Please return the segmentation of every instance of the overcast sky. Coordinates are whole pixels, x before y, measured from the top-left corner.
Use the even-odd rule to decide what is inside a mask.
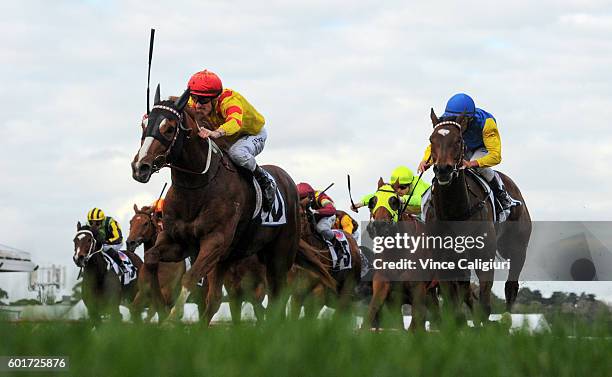
[[[336,184],[329,192],[341,209],[349,205],[345,174],[351,173],[354,198],[373,190],[380,175],[386,178],[395,165],[417,166],[431,131],[429,107],[442,114],[447,98],[460,90],[473,96],[478,106],[496,115],[503,144],[503,162],[498,168],[511,176],[521,188],[534,220],[610,220],[612,211],[610,162],[612,158],[612,135],[608,121],[612,116],[612,7],[604,1],[541,1],[485,2],[327,1],[283,2],[230,1],[150,2],[86,1],[24,1],[0,3],[0,99],[3,104],[0,145],[0,242],[30,252],[35,262],[66,264],[76,276],[71,259],[76,220],[83,221],[89,208],[97,206],[118,220],[127,234],[133,204],[145,205],[154,200],[169,176],[167,171],[156,175],[145,186],[131,179],[130,163],[140,143],[139,121],[146,108],[145,94],[149,28],[157,28],[151,83],[162,82],[162,96],[181,94],[191,73],[206,68],[218,72],[226,87],[238,90],[265,116],[269,139],[257,161],[281,165],[297,182],[308,181],[318,188]],[[612,301],[612,286],[605,282],[587,287]],[[0,285],[15,289],[17,277],[0,277]],[[357,217],[367,220],[365,210]]]

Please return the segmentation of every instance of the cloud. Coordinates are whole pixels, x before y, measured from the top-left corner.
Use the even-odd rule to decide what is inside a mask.
[[[140,144],[139,120],[146,108],[145,92],[149,28],[157,28],[151,83],[161,82],[163,96],[181,93],[190,74],[207,66],[219,73],[227,86],[243,93],[266,117],[270,137],[259,161],[280,164],[298,181],[309,181],[322,188],[335,181],[330,193],[340,207],[348,208],[346,174],[351,173],[354,200],[373,189],[379,176],[386,177],[397,164],[416,168],[431,131],[429,108],[441,114],[447,97],[462,90],[473,95],[479,105],[496,115],[503,141],[503,169],[520,184],[534,219],[607,220],[611,206],[604,188],[612,185],[608,167],[612,142],[607,120],[612,117],[609,68],[612,64],[609,5],[601,1],[547,1],[536,4],[526,1],[494,5],[475,1],[408,4],[400,1],[330,2],[319,0],[306,3],[187,1],[170,6],[163,2],[100,2],[7,2],[0,9],[1,114],[0,213],[10,218],[0,242],[32,251],[41,261],[67,261],[75,224],[90,207],[97,206],[119,219],[126,233],[133,203],[146,204],[156,198],[169,173],[163,172],[146,185],[133,182],[129,165]],[[31,224],[45,224],[37,229],[37,237],[32,237]]]

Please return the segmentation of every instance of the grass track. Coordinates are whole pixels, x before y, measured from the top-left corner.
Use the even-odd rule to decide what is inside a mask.
[[[458,376],[463,375],[498,376],[608,376],[612,374],[612,341],[609,333],[598,337],[568,337],[562,328],[553,329],[553,333],[533,335],[522,333],[508,335],[498,328],[451,330],[438,333],[413,334],[393,331],[375,333],[354,330],[349,322],[320,321],[274,322],[259,326],[220,326],[204,329],[197,325],[178,325],[173,328],[163,328],[156,325],[104,324],[92,332],[86,323],[0,323],[0,355],[65,355],[70,357],[70,373],[57,372],[53,375],[96,376],[320,376],[390,376],[415,375]],[[29,375],[41,376],[50,373],[38,372]],[[24,376],[29,373],[17,372],[13,375]]]

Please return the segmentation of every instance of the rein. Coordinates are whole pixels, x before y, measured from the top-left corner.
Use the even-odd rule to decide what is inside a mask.
[[[401,219],[402,216],[409,204],[410,200],[412,197],[417,186],[423,175],[425,171],[422,171],[419,175],[417,180],[414,185],[411,191],[407,200],[401,209],[398,214],[398,219]],[[428,160],[428,162],[431,158],[431,154]]]
[[[213,159],[213,153],[219,156],[221,164],[229,171],[234,171],[224,157],[223,151],[211,138],[207,138],[208,148],[207,154],[205,160],[205,165],[202,171],[196,171],[176,165],[168,161],[176,144],[181,131],[192,132],[196,130],[184,125],[186,116],[189,116],[194,122],[199,131],[202,129],[195,118],[189,114],[185,112],[180,113],[172,107],[163,105],[154,105],[153,109],[165,110],[169,112],[178,119],[178,126],[173,138],[164,154],[157,156],[153,159],[153,174],[158,172],[165,167],[184,173],[199,176],[205,176],[209,174]],[[213,177],[202,184],[193,187],[183,185],[173,181],[177,186],[186,189],[199,189],[207,185],[216,175],[219,169],[217,168],[214,172]],[[158,165],[157,163],[160,159],[164,162]],[[186,137],[191,138],[188,134]]]

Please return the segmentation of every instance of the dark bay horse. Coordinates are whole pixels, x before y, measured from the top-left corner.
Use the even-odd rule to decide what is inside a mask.
[[[82,225],[78,221],[77,226],[77,232],[73,240],[74,244],[74,251],[73,260],[76,265],[83,269],[82,298],[87,308],[89,317],[94,324],[99,323],[102,314],[109,313],[112,320],[121,320],[121,315],[119,311],[119,306],[122,301],[128,303],[132,321],[139,321],[141,312],[131,304],[137,292],[137,284],[136,279],[127,285],[122,285],[120,277],[112,268],[108,268],[108,265],[102,253],[102,241],[98,231],[87,225]],[[140,269],[142,265],[142,260],[134,254],[128,254],[130,259],[136,268]]]
[[[294,261],[324,276],[329,286],[334,287],[334,281],[317,258],[304,252],[296,253],[298,248],[300,224],[298,209],[298,197],[295,184],[289,175],[278,166],[265,166],[266,170],[274,177],[285,203],[286,222],[283,226],[261,227],[253,217],[256,206],[256,192],[252,185],[252,178],[234,165],[222,150],[210,139],[203,140],[196,135],[200,126],[195,115],[185,110],[189,97],[187,89],[179,99],[160,101],[159,87],[143,133],[141,146],[132,163],[133,179],[143,183],[148,182],[152,174],[165,166],[171,167],[172,184],[165,198],[163,225],[165,229],[159,234],[156,243],[145,257],[145,265],[154,270],[159,262],[176,262],[190,256],[196,257],[192,268],[183,277],[181,291],[168,319],[178,318],[186,301],[199,279],[206,276],[211,288],[208,292],[205,319],[208,324],[221,302],[223,278],[227,269],[237,261],[255,253],[265,266],[271,301],[279,317],[284,317],[285,300],[280,295],[286,285],[287,273]]]
[[[332,271],[332,257],[327,244],[321,237],[317,236],[315,219],[310,217],[305,207],[307,199],[300,205],[301,227],[301,233],[300,248],[307,248],[316,255],[334,278],[337,285],[337,290],[329,290],[320,277],[312,272],[298,266],[293,266],[289,274],[289,282],[291,286],[291,317],[296,320],[299,316],[303,306],[306,318],[315,319],[324,305],[336,309],[335,314],[346,313],[355,297],[355,287],[360,282],[361,268],[361,256],[357,242],[349,233],[343,231],[349,244],[352,263],[352,268],[336,272]]]
[[[519,188],[508,176],[498,172],[509,194],[524,204],[512,207],[508,220],[500,224],[495,223],[493,206],[487,199],[488,195],[472,175],[467,173],[462,169],[465,149],[463,134],[467,129],[469,118],[462,116],[446,118],[441,121],[431,108],[431,118],[434,129],[430,137],[431,147],[431,161],[434,167],[434,178],[431,198],[434,210],[427,212],[426,221],[428,227],[445,222],[468,222],[468,234],[486,234],[484,249],[476,253],[468,253],[467,258],[495,259],[496,249],[503,258],[510,259],[509,277],[505,285],[506,311],[510,311],[518,293],[518,279],[524,264],[532,226],[528,210]],[[491,310],[490,294],[494,276],[494,270],[476,269],[476,274],[479,281],[479,298],[480,308],[478,322],[483,323],[487,321]],[[455,306],[468,292],[455,292],[452,302]],[[467,281],[463,281],[461,290],[469,289],[469,271]],[[451,287],[451,292],[458,289]]]
[[[438,318],[438,300],[432,273],[424,281],[425,277],[406,271],[396,276],[388,271],[375,269],[372,278],[372,296],[364,323],[371,328],[377,328],[379,323],[378,316],[383,305],[387,303],[391,305],[392,313],[398,314],[392,322],[403,329],[403,316],[401,310],[401,304],[410,304],[412,308],[412,320],[409,327],[410,331],[425,330],[425,317],[428,306],[434,318]],[[368,224],[368,233],[379,235],[399,233],[414,235],[420,234],[424,228],[409,212],[401,211],[402,204],[397,192],[399,183],[385,184],[383,180],[379,178],[377,191],[368,204],[370,211],[370,224]],[[428,250],[420,250],[414,255],[414,259],[427,257]],[[391,254],[395,251],[390,250],[378,255],[385,261],[387,253]]]

